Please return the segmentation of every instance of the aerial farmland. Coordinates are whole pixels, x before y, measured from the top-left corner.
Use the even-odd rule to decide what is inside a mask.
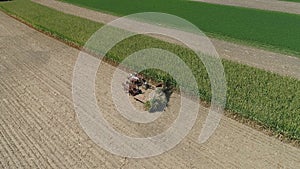
[[[0,1],[0,130],[0,168],[171,168],[300,168],[300,11],[300,1],[296,0],[192,0],[15,0],[7,1]]]

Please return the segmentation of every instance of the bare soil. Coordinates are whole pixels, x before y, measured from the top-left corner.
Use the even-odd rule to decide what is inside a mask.
[[[207,114],[207,108],[201,108],[196,124],[187,137],[175,148],[161,155],[145,159],[129,159],[113,155],[96,145],[85,133],[79,123],[74,110],[72,99],[72,82],[73,70],[79,51],[65,44],[36,31],[0,12],[0,146],[0,168],[129,168],[217,168],[300,168],[300,149],[294,147],[237,122],[224,116],[214,135],[205,144],[198,144],[197,141],[202,125]],[[116,68],[108,64],[103,63],[97,75],[96,88],[96,94],[98,101],[103,107],[106,119],[117,129],[126,134],[138,136],[152,135],[164,130],[170,125],[176,116],[178,98],[177,94],[172,96],[170,105],[160,119],[148,125],[142,125],[131,123],[120,115],[116,110],[111,99],[111,93],[110,80]]]

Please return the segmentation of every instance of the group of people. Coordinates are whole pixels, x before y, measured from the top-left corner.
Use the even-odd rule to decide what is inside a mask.
[[[139,88],[141,87],[147,90],[150,86],[147,82],[143,76],[137,73],[132,73],[134,74],[129,74],[128,79],[129,80],[124,83],[126,84],[123,84],[124,90],[130,94],[130,95],[135,96],[139,94],[142,94],[142,90]]]

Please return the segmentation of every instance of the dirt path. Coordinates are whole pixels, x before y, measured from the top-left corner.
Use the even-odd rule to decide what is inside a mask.
[[[300,150],[277,140],[226,117],[222,118],[220,125],[213,136],[204,144],[199,145],[196,141],[207,112],[206,108],[202,108],[195,126],[186,138],[175,148],[161,155],[145,159],[127,159],[112,155],[92,142],[80,126],[73,107],[71,90],[73,70],[79,51],[34,30],[0,12],[0,127],[0,168],[129,168],[250,168],[300,168]],[[121,117],[115,109],[110,98],[110,79],[115,68],[104,63],[101,67],[101,74],[97,73],[96,92],[98,102],[102,104],[105,111],[105,118],[115,127],[125,133],[137,136],[147,136],[152,135],[167,128],[174,119],[178,96],[174,95],[171,99],[171,105],[159,120],[146,126],[131,123],[127,120]]]
[[[220,56],[220,57],[240,63],[277,73],[281,75],[290,76],[295,78],[300,79],[300,59],[293,57],[281,54],[259,49],[242,45],[232,43],[212,38],[211,40],[214,45]],[[52,0],[33,0],[33,1],[41,4],[69,14],[75,15],[92,20],[97,22],[106,23],[113,20],[118,18],[115,16],[109,15],[76,6],[58,1]],[[167,39],[164,37],[157,37],[163,40],[174,42],[174,40]]]
[[[300,3],[294,2],[283,1],[277,0],[194,0],[192,1],[197,1],[210,3],[226,5],[243,7],[259,9],[266,10],[283,12],[288,13],[296,14],[300,14]]]

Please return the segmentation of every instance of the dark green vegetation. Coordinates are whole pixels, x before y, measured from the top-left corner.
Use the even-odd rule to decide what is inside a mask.
[[[242,116],[260,123],[278,133],[282,133],[290,138],[294,138],[300,140],[300,81],[270,73],[265,71],[224,60],[223,60],[228,86],[228,91],[226,109],[233,112],[236,112]],[[46,7],[41,6],[26,0],[16,0],[11,2],[0,3],[0,8],[5,11],[18,17],[31,24],[38,29],[48,32],[55,36],[64,40],[70,41],[78,45],[82,46],[86,41],[101,25],[97,23],[73,16],[64,14]],[[184,60],[193,72],[199,85],[199,95],[202,100],[209,102],[211,97],[209,80],[203,64],[199,63],[193,52],[188,49],[152,38],[139,35],[121,42],[112,49],[107,56],[110,59],[119,62],[127,56],[138,50],[151,47],[165,49],[176,54]],[[146,74],[158,80],[164,80],[170,78],[161,72],[148,71]],[[295,21],[286,21],[285,25],[290,25],[297,22],[298,17],[291,15],[281,15],[284,17],[295,17]],[[266,36],[273,33],[277,28],[270,27],[270,32]],[[277,17],[273,22],[280,21]],[[252,16],[253,19],[258,17],[260,16]],[[235,10],[243,10],[238,8]]]
[[[280,1],[285,1],[296,2],[300,2],[300,0],[282,0]]]
[[[134,13],[143,12],[162,12],[172,14],[186,19],[196,25],[203,31],[213,36],[232,40],[263,47],[278,50],[292,54],[300,54],[300,15],[296,15],[277,12],[267,11],[237,7],[226,6],[196,2],[181,0],[83,0],[63,0],[66,2],[72,3],[81,6],[122,16]]]

